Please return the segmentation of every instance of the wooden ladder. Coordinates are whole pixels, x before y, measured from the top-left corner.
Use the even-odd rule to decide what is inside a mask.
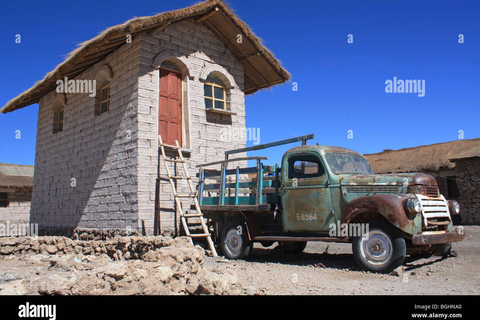
[[[190,238],[190,242],[193,246],[193,238],[206,238],[213,256],[214,257],[218,256],[213,242],[198,201],[197,193],[193,185],[192,180],[188,172],[188,169],[180,147],[178,141],[175,141],[177,146],[164,145],[161,137],[159,134],[159,146],[161,151],[161,155],[164,160],[167,177],[172,188],[174,196],[175,202],[179,210],[182,225],[186,234]],[[176,176],[171,174],[168,162],[181,163],[182,165],[185,176]],[[193,199],[196,213],[184,213],[180,199]],[[186,180],[190,190],[190,194],[178,194],[175,182],[177,180]],[[199,220],[202,227],[202,233],[191,233],[188,221],[189,218],[195,218]],[[165,147],[176,149],[178,153],[178,159],[171,159],[166,157]]]

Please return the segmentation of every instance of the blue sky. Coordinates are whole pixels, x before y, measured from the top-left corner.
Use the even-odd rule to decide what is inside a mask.
[[[341,146],[365,153],[457,140],[460,129],[465,139],[480,138],[480,1],[432,1],[418,0],[344,1],[338,0],[316,1],[269,1],[229,0],[228,4],[258,35],[292,75],[290,82],[246,97],[247,127],[260,129],[260,144],[310,133],[315,133],[314,143]],[[33,1],[19,0],[12,2],[3,1],[0,7],[0,105],[4,106],[9,100],[30,87],[63,60],[66,54],[75,49],[76,45],[93,37],[110,26],[122,23],[135,16],[144,16],[192,5],[195,1],[188,0],[166,1],[139,0],[135,1]],[[34,164],[36,125],[38,106],[32,106],[0,116],[0,163]],[[425,84],[425,97],[412,93],[385,93],[385,81],[395,78],[406,80],[423,80]],[[291,146],[284,146],[250,155],[268,155],[272,163],[280,162],[282,153]],[[21,44],[15,43],[15,34],[21,34]],[[464,43],[459,43],[459,34],[464,36]],[[349,35],[353,35],[353,43],[348,43]],[[299,90],[294,92],[294,82]]]

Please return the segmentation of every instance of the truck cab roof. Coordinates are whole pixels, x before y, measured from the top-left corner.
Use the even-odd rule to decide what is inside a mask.
[[[316,152],[320,151],[320,153],[337,152],[350,153],[358,155],[362,157],[363,157],[363,155],[355,151],[348,149],[340,147],[333,146],[317,145],[304,145],[306,146],[301,146],[295,147],[287,151],[286,153],[297,153],[307,151],[316,151]]]

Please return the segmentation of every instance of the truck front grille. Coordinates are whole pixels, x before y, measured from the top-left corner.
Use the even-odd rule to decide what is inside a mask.
[[[399,193],[400,190],[398,186],[350,186],[347,188],[347,192],[352,193]]]
[[[426,188],[426,192],[428,197],[435,197],[435,198],[439,197],[439,191],[437,187],[429,187],[427,186]]]
[[[430,197],[422,195],[416,195],[420,201],[422,206],[422,213],[425,227],[441,226],[445,226],[449,223],[451,223],[450,213],[448,207],[448,203],[442,195],[437,195],[434,197]]]

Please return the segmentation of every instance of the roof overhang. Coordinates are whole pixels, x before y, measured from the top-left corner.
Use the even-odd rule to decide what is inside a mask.
[[[162,13],[153,16],[134,18],[122,24],[109,28],[94,38],[79,45],[77,49],[70,53],[64,62],[60,64],[32,87],[11,100],[2,108],[0,112],[7,113],[39,102],[42,97],[56,88],[56,81],[65,77],[72,79],[102,60],[114,51],[126,43],[125,39],[128,34],[133,38],[142,33],[150,33],[158,31],[175,22],[193,18],[197,23],[201,23],[208,27],[225,45],[244,67],[244,94],[251,94],[257,91],[289,80],[290,76],[281,64],[253,33],[246,24],[242,21],[220,0],[209,0],[186,8]],[[237,41],[238,35],[242,35],[242,41]]]
[[[34,166],[23,165],[9,164],[0,163],[0,188],[4,187],[9,188],[14,188],[12,187],[21,188],[33,188],[33,174]]]

